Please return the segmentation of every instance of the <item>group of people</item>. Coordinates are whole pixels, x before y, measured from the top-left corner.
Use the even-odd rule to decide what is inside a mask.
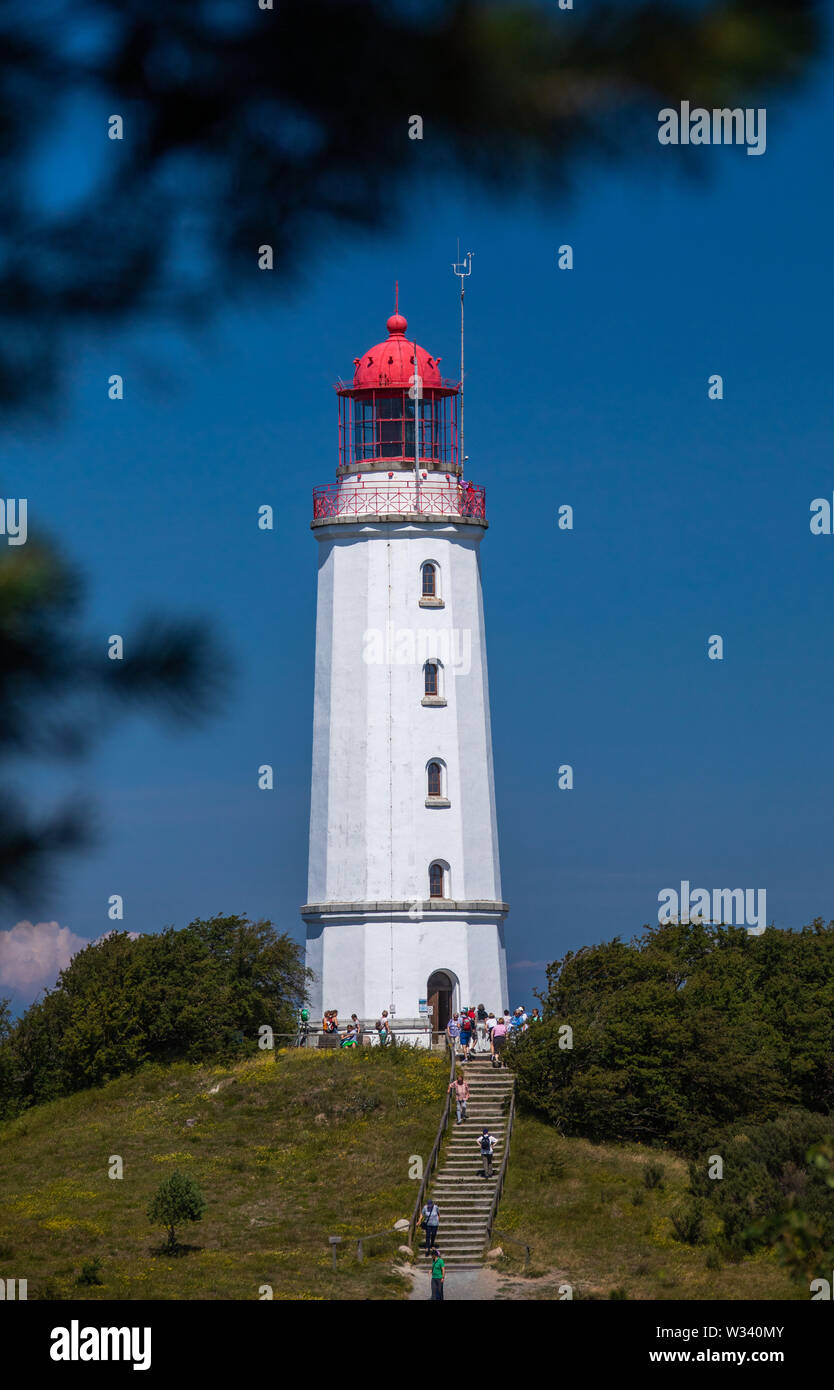
[[[339,1047],[348,1048],[359,1046],[362,1041],[363,1032],[362,1027],[356,1014],[352,1014],[349,1022],[343,1032],[339,1031],[338,1010],[332,1009],[325,1012],[323,1016],[323,1032],[338,1035],[340,1040]],[[379,1043],[383,1045],[393,1043],[394,1038],[387,1009],[383,1010],[381,1019],[376,1020],[375,1027]]]
[[[509,1008],[497,1015],[480,1004],[476,1008],[470,1007],[454,1014],[447,1025],[447,1033],[452,1046],[465,1062],[473,1055],[490,1053],[493,1066],[503,1066],[502,1053],[508,1037],[517,1036],[527,1031],[531,1025],[541,1021],[539,1008],[534,1008],[530,1014],[520,1005],[511,1015]]]

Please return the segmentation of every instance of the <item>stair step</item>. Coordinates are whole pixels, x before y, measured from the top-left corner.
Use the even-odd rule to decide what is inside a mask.
[[[444,1195],[441,1211],[488,1208],[492,1199],[492,1193],[482,1188],[477,1191],[469,1192],[458,1191],[454,1192],[448,1192]],[[438,1199],[438,1206],[442,1205]]]
[[[457,1236],[438,1236],[438,1244],[441,1250],[458,1250],[463,1244],[476,1250],[482,1250],[486,1236],[486,1226],[470,1234],[462,1232]],[[421,1248],[425,1249],[425,1244]]]

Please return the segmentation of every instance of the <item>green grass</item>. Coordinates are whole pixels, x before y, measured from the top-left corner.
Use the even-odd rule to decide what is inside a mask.
[[[259,1299],[261,1285],[271,1285],[275,1299],[401,1299],[409,1286],[391,1270],[399,1237],[391,1234],[372,1244],[360,1265],[350,1235],[390,1231],[396,1219],[410,1216],[418,1182],[408,1176],[411,1155],[427,1158],[439,1120],[447,1078],[447,1060],[421,1052],[373,1048],[357,1052],[285,1050],[226,1067],[183,1064],[156,1067],[33,1110],[0,1126],[0,1274],[29,1280],[29,1297],[85,1299]],[[516,1118],[507,1183],[496,1226],[532,1246],[531,1278],[515,1280],[499,1297],[553,1299],[558,1281],[572,1284],[575,1298],[686,1299],[791,1299],[804,1297],[769,1254],[708,1268],[706,1245],[688,1246],[676,1239],[670,1215],[685,1198],[688,1177],[684,1160],[655,1150],[563,1139],[550,1127],[523,1113]],[[177,1169],[194,1175],[208,1203],[203,1220],[178,1232],[184,1252],[175,1257],[161,1252],[165,1233],[148,1222],[146,1207],[161,1180]],[[499,1265],[510,1274],[520,1271],[520,1252],[505,1236],[495,1237],[508,1253]],[[99,1258],[101,1284],[77,1284],[82,1267]],[[124,1162],[123,1180],[108,1178],[109,1158],[118,1153]],[[331,1234],[344,1236],[335,1272],[327,1239]],[[644,1176],[651,1163],[662,1168],[661,1186],[648,1186]]]
[[[707,1267],[708,1245],[686,1245],[676,1239],[670,1214],[686,1200],[688,1181],[686,1163],[674,1155],[633,1145],[595,1144],[579,1139],[563,1139],[553,1128],[527,1115],[520,1115],[514,1127],[506,1184],[496,1226],[531,1247],[530,1275],[557,1275],[573,1286],[574,1298],[611,1298],[674,1300],[796,1299],[807,1298],[768,1252],[733,1263],[722,1260],[719,1269]],[[498,1264],[511,1273],[520,1270],[522,1251],[498,1234],[494,1241],[508,1253]],[[530,1279],[529,1297],[554,1298],[553,1280]],[[662,1186],[648,1187],[643,1174],[651,1163],[663,1168]]]
[[[402,1237],[392,1235],[374,1243],[362,1265],[355,1260],[355,1245],[345,1240],[334,1272],[327,1236],[382,1232],[411,1213],[418,1183],[408,1176],[411,1154],[427,1159],[440,1115],[447,1078],[446,1059],[406,1049],[373,1049],[352,1052],[284,1051],[226,1067],[184,1064],[148,1067],[136,1075],[34,1109],[0,1127],[0,1274],[29,1278],[29,1298],[118,1299],[259,1299],[261,1285],[270,1284],[276,1299],[397,1299],[407,1295],[407,1285],[391,1271],[391,1257]],[[165,1233],[148,1222],[147,1206],[161,1180],[177,1169],[195,1176],[209,1205],[202,1220],[177,1232],[185,1252],[175,1257],[160,1252]],[[76,1285],[83,1264],[100,1257],[102,1285]],[[110,1155],[121,1155],[125,1172],[122,1180],[107,1177]]]

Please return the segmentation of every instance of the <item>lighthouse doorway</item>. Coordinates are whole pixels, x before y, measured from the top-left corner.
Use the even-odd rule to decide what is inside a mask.
[[[435,971],[430,976],[427,985],[427,995],[428,1009],[432,1019],[432,1030],[436,1033],[442,1033],[446,1028],[453,1011],[453,1005],[455,982],[451,976],[445,971]]]

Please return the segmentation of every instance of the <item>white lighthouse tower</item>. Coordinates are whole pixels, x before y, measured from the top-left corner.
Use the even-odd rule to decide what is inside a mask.
[[[458,452],[457,411],[460,385],[440,377],[439,361],[407,337],[407,320],[397,312],[387,321],[388,338],[356,359],[352,387],[339,383],[339,463],[336,483],[315,489],[312,527],[319,549],[308,901],[301,911],[307,930],[307,963],[316,976],[309,995],[313,1020],[336,1008],[342,1020],[355,1013],[369,1029],[387,1008],[396,1032],[428,1042],[431,1031],[444,1028],[452,1009],[482,1003],[498,1012],[508,1004],[503,923],[508,910],[501,893],[479,549],[487,528],[483,489],[464,482]]]

